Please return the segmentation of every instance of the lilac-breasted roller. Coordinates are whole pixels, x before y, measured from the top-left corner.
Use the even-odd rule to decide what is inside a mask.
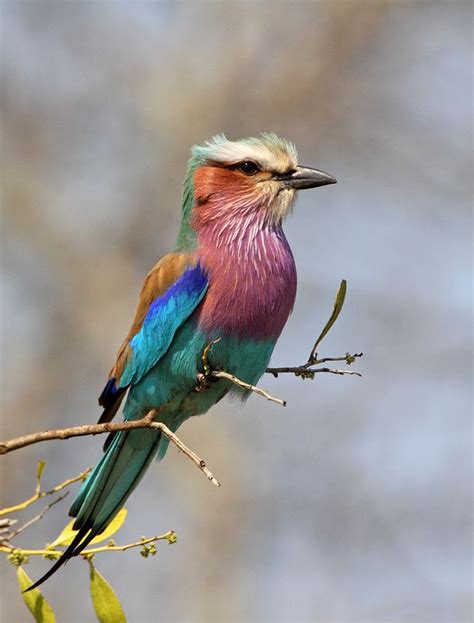
[[[246,393],[224,379],[219,379],[202,392],[195,392],[205,346],[220,337],[208,356],[211,367],[224,370],[251,384],[256,384],[268,365],[272,352],[294,304],[297,280],[295,262],[281,225],[292,207],[297,191],[335,183],[334,177],[319,170],[298,166],[295,146],[272,133],[232,142],[220,134],[201,146],[193,146],[183,190],[182,221],[175,248],[155,265],[145,279],[132,325],[120,349],[99,402],[104,409],[99,422],[111,421],[125,398],[124,420],[142,419],[152,408],[157,410],[161,421],[174,431],[191,416],[202,414],[231,391],[245,397]],[[103,457],[84,483],[70,510],[78,533],[63,555],[35,585],[42,583],[70,558],[80,553],[94,537],[102,532],[125,503],[155,456],[162,460],[170,441],[156,429],[141,429],[111,434],[105,444]]]

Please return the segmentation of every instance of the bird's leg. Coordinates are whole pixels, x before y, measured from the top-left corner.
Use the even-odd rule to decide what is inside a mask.
[[[210,365],[208,359],[209,353],[213,346],[220,341],[220,338],[217,338],[208,343],[203,350],[201,358],[202,363],[203,367],[203,372],[199,372],[197,376],[197,384],[193,391],[198,393],[206,390],[210,388],[212,383],[220,380],[213,375],[213,370]]]

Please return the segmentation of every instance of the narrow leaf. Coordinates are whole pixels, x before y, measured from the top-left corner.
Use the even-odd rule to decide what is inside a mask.
[[[40,490],[42,476],[46,465],[46,463],[44,460],[40,460],[38,463],[36,471],[36,489],[38,493]]]
[[[31,591],[24,593],[23,591],[33,584],[32,580],[29,577],[24,570],[22,566],[17,566],[17,576],[19,588],[22,593],[22,597],[26,605],[35,619],[36,623],[56,623],[56,619],[53,610],[47,601],[46,601],[38,588],[36,588]]]
[[[105,579],[97,570],[91,560],[89,560],[90,570],[90,590],[92,602],[97,618],[100,623],[127,623],[125,615],[119,599],[109,583]]]
[[[109,539],[114,534],[118,531],[125,521],[128,512],[126,508],[122,508],[105,530],[91,541],[90,545],[102,542]],[[71,520],[65,527],[60,534],[50,545],[53,547],[69,545],[77,534],[77,531],[72,529],[75,520]]]
[[[330,330],[337,319],[343,306],[346,294],[347,288],[347,284],[346,280],[342,280],[339,287],[336,297],[332,313],[330,317],[314,345],[310,356],[310,360],[314,358],[317,352],[318,347],[321,342]]]

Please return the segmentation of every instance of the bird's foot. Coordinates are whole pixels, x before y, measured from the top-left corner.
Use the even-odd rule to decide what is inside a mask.
[[[197,383],[193,390],[194,392],[199,393],[205,391],[210,388],[210,381],[209,376],[202,373],[197,374]]]
[[[211,388],[212,384],[218,381],[219,379],[213,376],[212,373],[207,374],[203,373],[198,373],[197,378],[197,383],[193,390],[194,392],[199,393],[207,390]]]

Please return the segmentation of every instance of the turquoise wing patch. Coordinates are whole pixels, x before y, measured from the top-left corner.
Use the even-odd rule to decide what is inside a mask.
[[[119,386],[124,387],[136,383],[155,365],[168,349],[178,328],[186,321],[202,300],[208,287],[208,279],[199,264],[185,270],[180,278],[161,296],[155,299],[150,306],[140,330],[130,341],[131,354],[119,380]]]

